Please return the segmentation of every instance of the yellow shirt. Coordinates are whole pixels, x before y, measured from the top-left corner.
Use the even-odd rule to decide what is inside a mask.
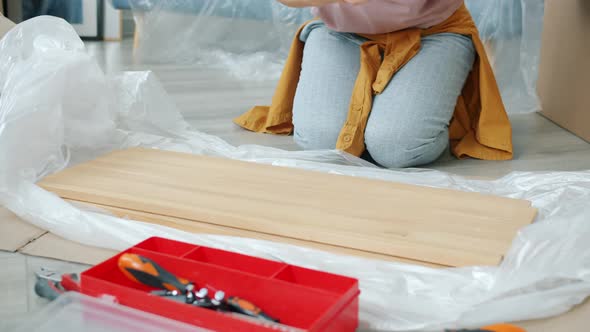
[[[453,33],[471,36],[478,56],[459,97],[449,127],[451,149],[454,155],[460,158],[469,157],[490,160],[509,160],[513,155],[511,125],[505,110],[495,78],[477,29],[467,8],[463,5],[450,17],[442,23],[427,29],[408,29],[385,34],[371,35],[361,35],[369,40],[361,45],[361,67],[352,93],[348,116],[338,138],[336,148],[357,156],[365,151],[364,134],[371,108],[374,95],[382,92],[396,72],[420,51],[421,37],[441,33]],[[299,38],[302,26],[293,40],[291,49],[270,106],[256,106],[233,121],[245,129],[257,132],[287,135],[293,133],[292,114],[293,102],[301,69],[304,45]]]

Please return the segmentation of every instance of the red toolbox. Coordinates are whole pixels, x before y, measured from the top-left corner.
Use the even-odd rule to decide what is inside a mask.
[[[116,298],[117,303],[216,331],[338,331],[355,331],[358,325],[358,297],[360,293],[356,279],[235,253],[156,237],[152,237],[87,270],[81,274],[81,292],[94,297],[108,296]],[[271,316],[280,319],[281,326],[270,323],[259,323],[255,320],[193,306],[149,294],[152,289],[144,285],[131,281],[118,269],[118,258],[125,253],[137,254],[149,258],[165,269],[180,277],[193,281],[199,287],[205,287],[211,290],[222,290],[229,294],[247,299],[260,307]]]

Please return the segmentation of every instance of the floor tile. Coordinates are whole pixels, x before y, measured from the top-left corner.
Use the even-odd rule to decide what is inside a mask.
[[[27,293],[28,289],[26,281],[26,260],[25,256],[18,254],[12,254],[12,256],[0,258],[0,266],[2,267],[0,270],[0,321],[13,315],[25,313],[28,311],[27,298]]]
[[[88,265],[79,264],[44,258],[31,256],[25,256],[26,260],[26,280],[28,287],[28,291],[27,295],[28,299],[28,311],[34,311],[39,309],[48,303],[47,299],[40,298],[34,291],[34,287],[37,279],[35,274],[41,267],[56,271],[61,274],[68,273],[79,273],[87,269]]]

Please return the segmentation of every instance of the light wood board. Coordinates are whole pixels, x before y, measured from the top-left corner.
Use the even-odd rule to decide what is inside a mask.
[[[90,207],[105,210],[120,218],[124,218],[139,221],[165,226],[197,234],[206,234],[248,238],[284,243],[340,254],[356,256],[379,260],[392,261],[408,264],[417,265],[421,265],[436,268],[444,268],[449,266],[441,265],[374,253],[342,247],[329,245],[268,234],[212,224],[205,223],[197,221],[178,218],[124,209],[115,207],[72,200],[66,200],[76,205],[86,205]]]
[[[498,264],[520,228],[531,223],[536,213],[529,202],[481,194],[423,187],[244,162],[240,161],[145,149],[132,149],[112,153],[90,162],[78,165],[43,179],[40,185],[64,198],[147,213],[196,221],[277,236],[449,266],[488,265]]]

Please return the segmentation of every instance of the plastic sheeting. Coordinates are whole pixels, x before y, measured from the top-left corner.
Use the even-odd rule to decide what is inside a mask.
[[[361,281],[360,316],[362,328],[367,330],[404,331],[434,330],[450,327],[473,327],[491,323],[538,318],[563,313],[590,295],[590,172],[514,173],[495,181],[475,181],[435,171],[423,170],[396,171],[379,169],[357,158],[335,151],[290,152],[259,146],[234,147],[215,137],[194,131],[182,118],[154,75],[148,72],[130,72],[106,77],[85,50],[75,31],[65,21],[48,17],[39,17],[18,25],[0,43],[0,203],[31,223],[68,239],[89,245],[121,250],[150,236],[156,235],[250,254],[355,277]],[[36,186],[35,182],[44,175],[108,151],[133,146],[139,146],[240,159],[283,166],[437,187],[480,192],[530,200],[540,210],[536,222],[520,231],[501,265],[496,267],[473,267],[453,269],[437,269],[344,256],[265,241],[193,234],[155,225],[120,219],[92,210],[83,210]]]
[[[544,10],[544,0],[466,0],[466,4],[470,10],[480,32],[480,36],[486,45],[491,62],[494,69],[504,102],[509,113],[521,113],[534,112],[540,110],[540,103],[536,91],[543,24]]]
[[[298,9],[286,7],[274,0],[220,0],[198,1],[174,0],[130,0],[140,29],[138,48],[135,53],[140,61],[147,62],[177,63],[196,62],[227,68],[229,72],[240,78],[262,80],[278,78],[292,38],[298,26],[312,17],[309,9]],[[489,53],[508,113],[522,113],[538,111],[540,107],[536,92],[536,88],[544,8],[544,0],[466,0],[466,4],[472,13]]]
[[[198,62],[209,65],[225,67],[234,75],[240,78],[262,80],[278,78],[291,41],[299,25],[312,18],[311,13],[307,10],[289,8],[273,0],[205,0],[201,1],[169,0],[129,0],[134,12],[137,24],[140,28],[138,48],[136,54],[138,60],[143,62],[176,63]]]

